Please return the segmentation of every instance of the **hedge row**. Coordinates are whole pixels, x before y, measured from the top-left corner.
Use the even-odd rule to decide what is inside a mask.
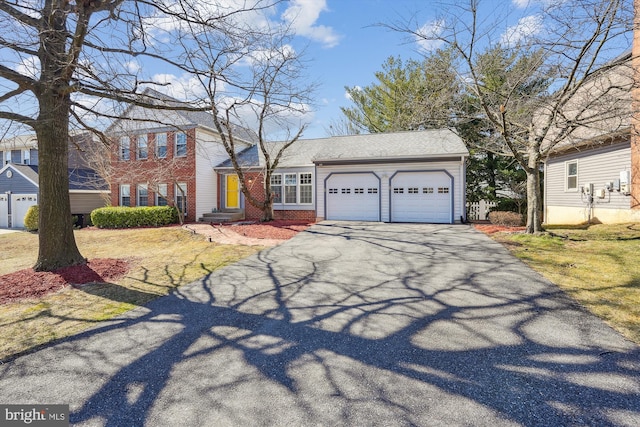
[[[155,206],[153,207],[106,207],[93,210],[91,214],[91,220],[94,225],[99,228],[126,228],[150,226],[160,226],[178,222],[178,213],[176,207],[166,206]]]

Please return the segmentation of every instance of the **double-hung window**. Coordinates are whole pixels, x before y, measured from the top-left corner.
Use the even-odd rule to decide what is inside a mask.
[[[122,137],[121,139],[120,137],[119,148],[119,156],[120,160],[126,161],[130,160],[130,141],[129,137]]]
[[[290,174],[284,174],[284,204],[293,204],[297,203],[297,173],[292,173]]]
[[[158,184],[157,189],[155,196],[155,205],[158,206],[167,206],[168,202],[167,197],[167,184]]]
[[[122,184],[124,185],[120,185],[120,206],[130,206],[130,185],[126,184]]]
[[[155,147],[156,153],[156,157],[159,158],[166,158],[167,154],[167,134],[165,133],[158,133],[160,134],[156,134]]]
[[[299,193],[300,197],[299,204],[311,204],[313,199],[313,192],[312,173],[300,173],[299,178],[299,189],[300,187]]]
[[[273,204],[282,204],[282,174],[273,174],[270,181],[271,185],[271,189],[273,196]]]
[[[566,191],[577,191],[578,187],[578,164],[577,160],[573,160],[575,161],[570,161],[565,163],[565,187]]]
[[[175,202],[176,206],[179,210],[185,217],[187,214],[187,183],[177,183],[175,186]]]
[[[181,132],[175,134],[175,156],[178,157],[183,157],[187,155],[187,137],[186,133]]]
[[[139,206],[148,206],[148,186],[145,184],[140,184],[137,188],[137,201],[136,205]]]
[[[137,139],[137,159],[139,160],[148,158],[148,136],[146,135],[139,135]]]

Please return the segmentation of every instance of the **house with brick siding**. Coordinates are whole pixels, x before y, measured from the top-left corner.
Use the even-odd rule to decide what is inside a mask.
[[[228,158],[210,113],[175,109],[151,109],[133,105],[129,109],[105,131],[111,140],[109,179],[111,190],[111,206],[157,206],[168,205],[177,206],[183,214],[185,222],[194,222],[205,214],[219,209],[218,199],[219,177],[213,168]],[[253,139],[251,132],[238,127],[234,131],[240,151],[251,146]],[[150,99],[165,105],[178,105],[178,101],[155,91],[147,90]]]
[[[465,220],[465,163],[469,153],[459,136],[449,128],[422,131],[359,135],[300,140],[286,150],[271,178],[271,187],[274,194],[274,215],[276,219],[303,220],[361,220],[368,221],[453,223]],[[245,202],[237,184],[237,177],[230,161],[226,160],[214,168],[220,176],[219,205],[224,208],[236,206],[244,210],[247,219],[259,219],[262,212]],[[245,175],[246,185],[256,198],[264,198],[264,157],[258,146],[251,146],[239,154],[238,159]],[[267,143],[268,151],[277,153],[283,143]]]
[[[638,85],[633,82],[638,65],[631,62],[631,52],[622,55],[629,61],[624,64],[614,67],[601,74],[596,74],[596,78],[576,94],[576,99],[594,100],[601,93],[607,94],[609,99],[601,106],[595,105],[589,109],[601,108],[602,111],[586,111],[598,119],[575,130],[568,138],[556,145],[544,165],[544,224],[617,223],[640,222],[640,142],[638,138],[637,124],[633,120],[633,105],[640,105],[634,98],[640,98]]]

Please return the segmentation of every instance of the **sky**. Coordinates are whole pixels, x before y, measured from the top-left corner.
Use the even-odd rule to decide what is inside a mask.
[[[399,56],[403,60],[421,58],[426,51],[436,46],[426,46],[403,34],[385,28],[378,24],[392,24],[413,19],[415,24],[426,30],[436,28],[442,11],[442,2],[423,0],[293,0],[298,7],[297,15],[300,22],[299,27],[294,26],[298,35],[296,45],[305,46],[305,55],[309,62],[309,78],[320,83],[310,124],[304,134],[304,138],[320,138],[328,136],[328,129],[333,121],[338,121],[342,116],[340,108],[352,106],[346,95],[345,87],[366,86],[376,82],[375,73],[382,70],[382,65],[389,56]],[[487,10],[508,7],[513,10],[513,18],[505,17],[504,33],[516,37],[526,36],[528,32],[537,31],[533,7],[550,0],[496,0],[484,2]]]
[[[346,95],[345,87],[364,87],[376,82],[375,73],[382,70],[383,63],[391,56],[400,57],[403,61],[420,58],[438,45],[429,44],[404,34],[392,31],[379,24],[394,24],[411,21],[411,26],[425,33],[441,31],[443,26],[442,15],[455,16],[451,6],[467,4],[467,0],[444,0],[449,4],[433,0],[290,0],[260,16],[256,15],[250,18],[258,25],[267,21],[290,24],[295,36],[291,42],[291,48],[303,53],[308,67],[306,71],[309,81],[319,84],[308,113],[304,116],[308,123],[303,139],[328,137],[330,125],[343,117],[340,108],[353,106]],[[495,37],[502,43],[510,43],[540,32],[543,25],[537,12],[541,6],[552,3],[559,4],[567,0],[483,0],[481,16],[485,24],[490,21],[496,33]],[[159,68],[155,64],[130,62],[126,65],[134,73],[138,70],[155,80],[170,82],[174,87],[194,85],[194,78]],[[37,76],[38,65],[33,59],[23,55],[18,59],[10,58],[0,50],[0,60],[6,65],[12,64],[16,70]],[[242,4],[244,0],[216,0],[222,4]],[[176,29],[168,20],[164,24],[168,32]],[[214,2],[203,0],[203,8],[213,7]],[[13,103],[19,108],[27,108],[28,103]],[[0,81],[0,88],[12,87]],[[25,0],[39,4],[38,0]],[[86,100],[90,104],[96,101]]]

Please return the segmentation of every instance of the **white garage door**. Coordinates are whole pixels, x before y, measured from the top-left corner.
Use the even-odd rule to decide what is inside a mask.
[[[12,194],[11,197],[11,206],[12,228],[24,228],[24,218],[29,207],[33,205],[37,205],[37,195],[35,194],[20,195]]]
[[[397,222],[452,223],[452,198],[453,194],[452,179],[448,174],[442,171],[435,172],[399,172],[393,176],[390,184],[391,198],[391,221]]]
[[[347,220],[380,221],[380,195],[379,180],[377,176],[372,173],[339,173],[330,175],[326,181],[326,219],[333,220]]]

